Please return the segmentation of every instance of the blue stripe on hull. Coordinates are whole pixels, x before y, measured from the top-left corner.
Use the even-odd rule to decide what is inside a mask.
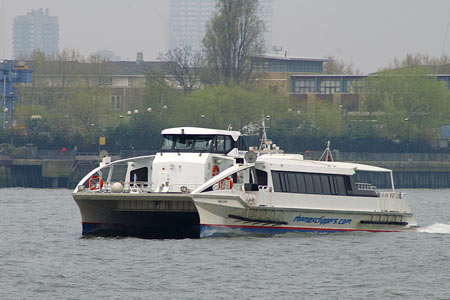
[[[206,237],[229,236],[247,234],[260,234],[265,235],[282,234],[292,232],[305,232],[328,233],[333,233],[338,230],[315,229],[309,228],[295,228],[269,227],[253,227],[245,226],[247,227],[230,226],[208,225],[200,225],[200,238]],[[337,231],[342,231],[341,229]]]
[[[280,234],[292,232],[305,232],[326,233],[345,232],[364,231],[373,232],[393,232],[398,230],[386,230],[366,229],[368,230],[360,229],[337,229],[329,228],[331,229],[323,228],[285,227],[276,227],[254,226],[225,225],[218,225],[204,224],[200,226],[200,237],[202,238],[206,237],[229,236],[251,234],[258,234],[267,235]]]

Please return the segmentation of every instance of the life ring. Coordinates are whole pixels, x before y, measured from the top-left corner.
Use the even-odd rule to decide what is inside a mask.
[[[89,178],[88,185],[90,190],[95,190],[102,189],[103,187],[104,182],[103,179],[98,176],[93,176]],[[99,188],[96,183],[97,180],[100,184]]]
[[[225,178],[219,182],[219,189],[222,190],[230,189],[231,190],[233,186],[233,182],[232,179],[231,179],[227,177],[228,178]]]
[[[212,171],[212,175],[213,177],[220,173],[220,170],[218,165],[214,165]]]

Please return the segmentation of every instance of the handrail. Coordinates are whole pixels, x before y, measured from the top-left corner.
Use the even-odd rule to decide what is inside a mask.
[[[89,179],[91,177],[95,174],[101,171],[102,169],[107,168],[113,165],[135,160],[155,157],[155,155],[150,155],[146,156],[142,156],[117,160],[113,162],[100,166],[92,170],[84,177],[80,181],[75,188],[73,192],[73,193],[77,193],[79,191],[79,187],[80,185],[84,185]]]

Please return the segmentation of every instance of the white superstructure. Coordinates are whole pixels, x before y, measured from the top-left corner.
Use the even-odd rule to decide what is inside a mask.
[[[255,163],[248,163],[235,166],[208,181],[191,194],[200,216],[201,236],[238,233],[244,231],[263,233],[275,233],[291,231],[397,231],[416,227],[417,223],[402,194],[394,190],[391,170],[367,165],[350,163],[303,160],[302,155],[280,154],[267,154],[258,157]],[[369,183],[355,182],[355,172],[371,172],[384,173],[389,176],[392,187],[389,191],[377,191],[375,186]],[[223,180],[231,183],[224,188]]]
[[[153,237],[198,237],[198,215],[191,198],[187,195],[210,179],[238,163],[242,163],[246,148],[240,133],[236,131],[218,130],[191,127],[170,128],[162,131],[163,142],[159,151],[154,155],[137,157],[111,162],[106,158],[100,167],[93,170],[82,179],[73,192],[73,196],[80,208],[83,225],[83,234],[100,234],[105,230],[108,235],[133,235]],[[187,230],[188,234],[182,234]]]

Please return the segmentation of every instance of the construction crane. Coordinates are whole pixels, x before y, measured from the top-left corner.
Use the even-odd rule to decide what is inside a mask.
[[[16,96],[14,84],[19,83],[32,83],[32,74],[33,70],[24,62],[12,60],[5,60],[2,62],[0,62],[0,89],[1,101],[0,105],[1,109],[1,115],[0,119],[2,128],[6,129],[11,128],[15,126],[13,118],[14,114],[14,103]]]

